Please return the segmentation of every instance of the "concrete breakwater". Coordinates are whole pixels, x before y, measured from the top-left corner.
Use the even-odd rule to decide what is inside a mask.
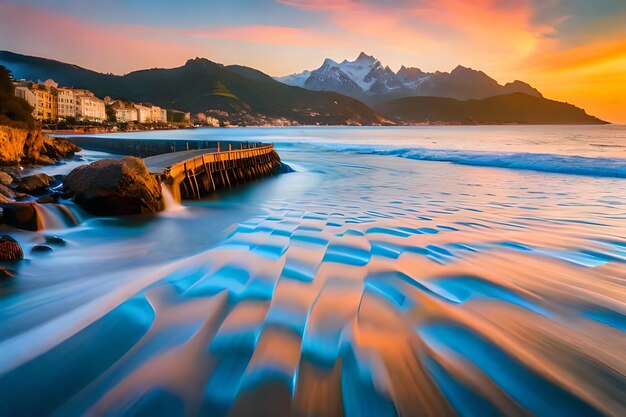
[[[133,156],[142,158],[169,153],[192,150],[202,150],[202,149],[218,151],[224,151],[229,149],[229,143],[232,150],[258,147],[262,144],[258,142],[232,141],[227,142],[212,140],[207,140],[199,141],[160,139],[142,139],[110,138],[81,136],[75,137],[67,137],[65,139],[84,149],[115,154],[120,155]]]

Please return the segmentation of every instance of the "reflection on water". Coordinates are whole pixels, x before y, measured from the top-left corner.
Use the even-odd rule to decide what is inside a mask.
[[[253,415],[370,416],[521,415],[566,416],[625,415],[625,362],[626,187],[623,179],[548,174],[407,160],[393,157],[357,155],[293,148],[280,155],[300,171],[265,181],[214,200],[191,204],[151,219],[91,219],[59,233],[68,243],[49,254],[32,256],[20,266],[17,278],[0,286],[0,415]],[[43,234],[12,233],[25,246],[36,244]]]

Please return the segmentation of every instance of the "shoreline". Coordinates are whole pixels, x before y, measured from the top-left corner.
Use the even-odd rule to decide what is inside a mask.
[[[63,129],[47,130],[43,129],[42,133],[49,135],[71,135],[75,134],[80,135],[117,134],[149,132],[160,132],[203,129],[216,130],[228,130],[241,128],[260,129],[275,129],[279,128],[284,129],[315,128],[323,129],[342,128],[382,128],[386,129],[428,127],[546,127],[553,126],[557,127],[570,126],[599,126],[626,126],[625,124],[612,123],[608,122],[603,124],[518,124],[514,123],[506,124],[461,124],[449,123],[407,124],[399,124],[391,126],[381,125],[291,125],[287,126],[281,125],[253,125],[216,127],[212,126],[200,126],[173,128],[155,129],[146,129],[122,131],[109,129]]]

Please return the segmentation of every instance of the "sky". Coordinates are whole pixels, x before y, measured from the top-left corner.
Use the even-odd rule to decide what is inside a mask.
[[[396,71],[402,64],[426,71],[450,71],[459,64],[484,71],[502,84],[517,79],[528,82],[549,98],[574,104],[601,118],[616,123],[626,122],[626,0],[186,0],[0,0],[0,49],[59,60],[103,72],[119,74],[145,68],[181,66],[188,58],[203,57],[221,63],[247,65],[277,76],[318,68],[325,58],[354,60],[362,50]]]

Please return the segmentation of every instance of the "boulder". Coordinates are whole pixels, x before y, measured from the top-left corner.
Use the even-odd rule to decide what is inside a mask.
[[[54,160],[58,160],[63,158],[67,158],[73,156],[77,152],[81,150],[79,147],[68,141],[60,138],[56,138],[44,137],[44,150],[45,156]]]
[[[31,250],[31,253],[49,253],[53,251],[53,250],[50,246],[41,244],[39,244],[34,246],[33,246]]]
[[[2,267],[0,267],[0,280],[4,279],[8,279],[13,277],[13,275],[14,275],[12,271],[6,268]]]
[[[22,249],[19,243],[9,236],[5,235],[5,236],[0,237],[0,261],[11,261],[23,259],[24,254]]]
[[[0,224],[4,224],[19,229],[33,231],[41,230],[44,221],[40,218],[40,214],[36,203],[31,202],[29,203],[12,203],[4,204],[0,203],[0,209],[2,209],[2,215],[0,218]]]
[[[1,171],[0,172],[0,185],[6,186],[10,185],[13,181],[13,177],[9,174],[7,172]]]
[[[76,168],[65,178],[63,191],[85,210],[95,215],[125,215],[154,213],[160,210],[162,194],[160,185],[157,179],[148,172],[143,160],[133,157],[127,157],[120,159],[104,159]]]
[[[8,199],[15,199],[15,195],[14,191],[7,187],[7,186],[0,184],[0,195],[5,197]]]
[[[53,245],[62,246],[66,246],[67,242],[62,238],[57,236],[51,235],[46,235],[45,238],[46,243]]]
[[[42,194],[49,191],[49,186],[53,179],[53,178],[43,173],[39,173],[20,178],[16,183],[15,189],[19,192],[30,194]]]

